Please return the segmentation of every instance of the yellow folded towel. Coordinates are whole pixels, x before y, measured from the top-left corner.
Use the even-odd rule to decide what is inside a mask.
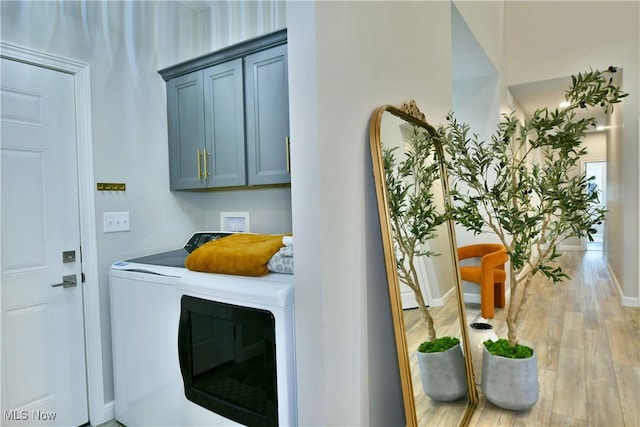
[[[249,276],[260,276],[268,273],[267,262],[283,245],[283,235],[270,235],[247,233],[238,233],[206,243],[193,251],[186,259],[185,266],[190,270],[202,272]]]

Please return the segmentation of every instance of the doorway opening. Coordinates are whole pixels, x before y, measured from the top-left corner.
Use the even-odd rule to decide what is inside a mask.
[[[597,191],[599,194],[600,207],[606,208],[606,190],[606,161],[590,161],[585,163],[585,172],[587,177],[595,177],[594,181],[591,181],[587,189],[588,192]],[[598,231],[593,236],[594,241],[586,241],[586,250],[599,251],[603,250],[605,234],[605,227],[604,222],[593,227]]]

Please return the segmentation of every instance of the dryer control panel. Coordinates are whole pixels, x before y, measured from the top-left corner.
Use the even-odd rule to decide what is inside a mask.
[[[234,234],[230,232],[212,231],[206,231],[202,232],[198,232],[194,233],[187,243],[185,244],[184,249],[190,253],[197,248],[206,243],[232,234]]]

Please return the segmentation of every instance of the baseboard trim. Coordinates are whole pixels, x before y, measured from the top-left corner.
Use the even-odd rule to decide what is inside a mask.
[[[474,303],[479,304],[481,303],[480,296],[479,294],[471,293],[464,293],[464,301],[467,303]]]
[[[439,298],[434,298],[432,301],[431,306],[435,307],[439,307],[443,306],[453,297],[455,292],[455,288],[453,286],[443,297]]]
[[[410,309],[417,308],[418,306],[413,292],[402,292],[401,297],[402,309]],[[452,298],[454,294],[455,288],[451,288],[443,297],[439,298],[434,298],[428,301],[429,307],[438,307],[442,306],[448,302]]]
[[[609,275],[618,294],[620,298],[621,305],[625,307],[640,307],[640,298],[634,297],[629,297],[625,296],[618,280],[609,262],[605,256],[605,262]]]
[[[640,308],[640,298],[630,297],[624,297],[624,295],[621,299],[621,305],[625,307],[629,307]]]
[[[109,421],[115,419],[115,400],[113,400],[104,404],[104,420]]]
[[[579,245],[559,245],[558,248],[561,251],[583,251],[586,250]]]

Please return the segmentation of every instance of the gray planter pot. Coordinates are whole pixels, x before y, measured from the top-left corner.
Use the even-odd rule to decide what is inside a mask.
[[[459,344],[444,352],[428,353],[416,352],[423,390],[426,395],[435,400],[440,401],[451,401],[459,399],[467,395],[467,389],[466,370],[461,346]]]
[[[484,396],[495,405],[508,410],[524,410],[529,409],[538,402],[539,394],[537,364],[537,359],[535,351],[532,357],[525,359],[513,359],[492,355],[485,347],[483,351],[483,362],[481,386]]]
[[[495,341],[499,339],[493,330],[493,326],[487,323],[480,322],[470,323],[469,336],[469,340],[475,381],[476,385],[481,385],[482,371],[484,342],[488,340]]]

